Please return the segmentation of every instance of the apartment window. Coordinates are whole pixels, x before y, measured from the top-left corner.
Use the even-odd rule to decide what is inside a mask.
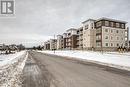
[[[96,40],[101,40],[101,35],[97,35],[99,36],[96,36]]]
[[[91,28],[94,29],[94,25],[95,24],[91,23]]]
[[[125,28],[125,24],[121,24],[121,28]]]
[[[106,43],[106,46],[108,46],[108,43]]]
[[[77,31],[77,34],[79,34],[79,31]]]
[[[105,39],[108,39],[108,36],[106,36]]]
[[[118,42],[117,45],[118,46],[119,46]]]
[[[125,36],[127,36],[128,32],[125,32]]]
[[[85,25],[85,30],[89,29],[88,28],[88,25]]]
[[[129,39],[126,37],[125,40],[126,41]]]
[[[111,47],[113,47],[113,43],[111,43]]]
[[[116,23],[116,27],[120,28],[118,27],[120,27],[120,23]]]
[[[119,33],[118,29],[116,32],[117,33]]]
[[[125,43],[125,47],[126,46],[129,44]]]
[[[108,29],[105,29],[105,32],[108,32]]]
[[[96,23],[96,27],[100,27],[102,24],[102,22],[100,21]]]
[[[109,21],[105,21],[105,26],[109,26]]]
[[[111,30],[111,33],[113,33],[113,30]]]
[[[101,42],[97,42],[96,44],[97,48],[99,46],[101,46]]]
[[[123,38],[120,39],[123,40]]]
[[[97,28],[99,29],[96,29],[96,33],[101,33],[101,28]]]
[[[110,22],[110,26],[113,27],[114,25],[114,23],[112,22]]]

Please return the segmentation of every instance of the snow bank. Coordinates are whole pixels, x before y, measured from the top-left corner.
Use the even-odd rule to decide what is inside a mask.
[[[111,52],[107,53],[108,52],[103,53],[99,52],[85,51],[56,51],[54,54],[54,51],[38,51],[41,52],[51,54],[62,56],[71,57],[80,59],[85,60],[96,63],[105,65],[118,68],[123,69],[130,70],[130,53],[121,53],[113,52],[115,53]]]
[[[15,54],[4,55],[0,55],[0,78],[1,76],[0,83],[0,87],[20,87],[22,83],[21,84],[22,80],[22,71],[24,67],[26,59],[27,59],[28,55],[26,51],[22,51],[20,52],[19,52]]]
[[[18,52],[14,54],[5,55],[5,54],[0,55],[0,67],[8,64],[9,65],[11,63],[13,62],[10,62],[14,60],[14,62],[16,58],[24,54],[26,52],[24,51],[20,51],[22,52]]]

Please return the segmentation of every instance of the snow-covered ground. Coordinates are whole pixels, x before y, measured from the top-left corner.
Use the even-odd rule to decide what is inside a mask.
[[[84,51],[55,51],[55,54],[54,51],[37,51],[40,52],[51,54],[62,56],[68,57],[81,59],[82,60],[96,63],[109,66],[122,69],[130,70],[130,53],[126,53],[110,52],[106,52],[102,53],[100,52]]]
[[[26,51],[20,51],[22,52],[18,52],[14,54],[4,55],[5,54],[1,55],[0,56],[0,87],[20,87],[21,85],[21,81],[22,71],[24,67],[26,59],[27,59],[28,55]]]

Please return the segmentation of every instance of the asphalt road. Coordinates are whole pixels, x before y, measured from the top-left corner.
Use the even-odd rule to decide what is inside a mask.
[[[70,59],[62,57],[55,56],[41,53],[29,51],[29,56],[25,66],[24,71],[23,70],[24,76],[23,87],[130,87],[130,72],[109,67],[96,64],[88,62],[79,61],[79,60]]]

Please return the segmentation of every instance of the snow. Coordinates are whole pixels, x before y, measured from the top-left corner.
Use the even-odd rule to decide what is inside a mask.
[[[101,53],[101,52],[85,51],[76,51],[72,50],[74,51],[55,51],[55,54],[54,51],[39,51],[39,52],[51,54],[55,55],[68,57],[80,59],[80,60],[92,62],[100,64],[109,66],[117,68],[122,69],[130,70],[130,53],[126,53],[110,52],[105,52]]]
[[[25,62],[28,56],[28,53],[25,51],[20,51],[22,52],[18,52],[14,54],[4,55],[0,55],[0,78],[1,76],[0,83],[0,87],[21,87],[22,81],[22,71],[25,65]]]
[[[24,53],[24,51],[20,52],[18,52],[14,54],[5,55],[5,54],[0,55],[0,67],[13,62],[10,61],[17,59],[16,58]]]

